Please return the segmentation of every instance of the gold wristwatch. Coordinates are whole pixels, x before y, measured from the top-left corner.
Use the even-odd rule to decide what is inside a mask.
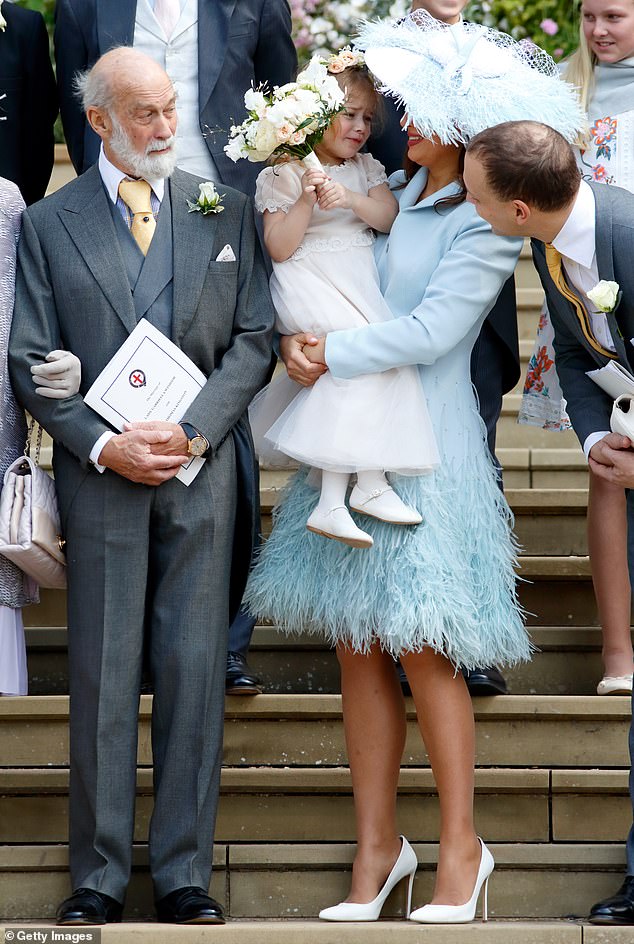
[[[189,456],[194,457],[204,457],[210,449],[210,444],[206,438],[195,427],[188,423],[180,423],[181,426],[187,438],[187,451]]]

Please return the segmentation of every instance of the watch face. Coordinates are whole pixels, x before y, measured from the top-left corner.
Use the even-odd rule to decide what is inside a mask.
[[[206,450],[207,446],[205,439],[201,436],[196,436],[188,441],[188,451],[190,455],[195,457],[202,456]]]

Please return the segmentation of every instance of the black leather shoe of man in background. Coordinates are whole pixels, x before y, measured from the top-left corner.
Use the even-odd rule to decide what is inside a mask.
[[[72,895],[61,903],[57,911],[57,925],[63,926],[86,925],[102,925],[108,923],[121,923],[123,905],[111,897],[92,889],[81,887],[74,891]]]
[[[247,663],[246,658],[241,652],[229,651],[227,655],[227,664],[225,690],[227,695],[252,695],[261,694],[263,689],[260,678],[252,673]]]
[[[484,668],[478,667],[472,670],[462,670],[469,691],[472,696],[481,696],[502,695],[507,694],[507,687],[505,679],[497,667],[492,666]]]
[[[182,924],[224,924],[225,920],[222,907],[200,887],[187,886],[176,890],[156,902],[157,918],[159,922]]]
[[[622,926],[634,925],[634,875],[628,875],[615,895],[599,902],[592,907],[589,916],[589,920],[592,924]]]

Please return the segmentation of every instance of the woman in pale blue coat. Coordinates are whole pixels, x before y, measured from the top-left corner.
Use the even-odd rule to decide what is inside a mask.
[[[396,790],[405,737],[405,709],[391,657],[398,655],[410,681],[421,729],[437,782],[441,809],[440,857],[433,905],[414,913],[414,920],[441,920],[434,908],[463,906],[444,920],[470,920],[476,907],[469,904],[493,866],[486,849],[477,839],[473,824],[474,723],[471,701],[458,665],[509,664],[528,657],[530,649],[515,594],[514,557],[509,510],[499,489],[470,380],[470,353],[483,321],[515,265],[522,242],[495,236],[465,200],[460,177],[463,148],[425,140],[410,126],[408,156],[421,166],[403,189],[395,189],[401,208],[390,235],[376,246],[382,288],[396,320],[329,334],[325,342],[303,348],[316,365],[309,365],[302,352],[305,336],[281,339],[290,376],[310,384],[326,364],[334,377],[346,378],[418,363],[441,456],[441,467],[429,476],[392,478],[399,493],[423,515],[423,525],[402,529],[367,517],[362,520],[376,542],[370,551],[361,551],[305,533],[304,520],[318,497],[300,471],[279,507],[273,532],[252,575],[248,591],[251,608],[289,630],[314,629],[334,641],[341,668],[344,721],[354,792],[358,842],[349,901],[320,913],[329,920],[370,920],[377,917],[384,899],[397,880],[414,874],[416,858],[396,827]]]
[[[417,856],[396,827],[396,800],[400,761],[405,744],[406,714],[392,659],[398,655],[412,689],[419,725],[431,763],[440,801],[439,860],[432,903],[411,912],[411,919],[429,924],[472,921],[482,888],[486,918],[486,884],[494,865],[490,851],[475,834],[473,812],[475,735],[471,701],[458,666],[505,665],[530,657],[530,650],[516,596],[511,514],[498,486],[470,379],[470,353],[483,321],[515,266],[522,243],[496,236],[465,201],[461,175],[465,140],[496,122],[537,114],[572,140],[583,121],[573,89],[563,86],[549,57],[481,27],[462,23],[447,27],[420,10],[400,23],[365,23],[358,42],[366,51],[366,64],[387,90],[406,104],[411,180],[399,190],[400,212],[389,235],[376,245],[381,286],[395,320],[329,334],[324,341],[302,335],[280,340],[289,376],[309,386],[327,369],[341,379],[418,364],[441,460],[440,468],[421,478],[391,476],[395,491],[424,518],[420,526],[399,528],[368,517],[362,522],[375,544],[363,552],[306,533],[304,523],[318,499],[301,469],[279,506],[272,532],[247,588],[251,607],[285,629],[323,632],[335,644],[341,669],[344,727],[353,788],[358,841],[348,899],[319,913],[326,921],[376,920],[391,889],[408,877],[410,898]]]

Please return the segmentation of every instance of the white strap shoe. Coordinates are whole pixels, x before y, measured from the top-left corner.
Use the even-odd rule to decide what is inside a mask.
[[[343,902],[339,904],[320,911],[319,918],[323,920],[332,921],[354,922],[363,921],[376,921],[379,917],[384,903],[390,893],[402,879],[408,878],[408,891],[406,917],[410,916],[413,883],[418,864],[416,856],[411,846],[405,837],[401,836],[402,847],[398,857],[383,886],[374,900],[368,903]]]
[[[370,493],[363,491],[357,483],[351,493],[349,503],[351,508],[360,513],[371,516],[388,523],[407,525],[416,525],[422,522],[422,516],[414,509],[404,503],[389,485],[374,490]]]
[[[312,532],[341,542],[356,548],[368,548],[373,546],[373,540],[371,536],[357,527],[345,506],[337,506],[324,512],[320,510],[318,506],[309,517],[306,524],[307,529]]]
[[[473,921],[476,913],[477,904],[481,889],[483,889],[482,916],[483,921],[486,922],[488,917],[488,880],[494,869],[494,859],[484,842],[478,836],[481,847],[481,859],[473,893],[470,899],[462,905],[437,905],[429,904],[410,913],[410,920],[422,923],[444,924],[465,923]]]
[[[597,686],[597,695],[631,695],[633,688],[633,676],[629,675],[617,677],[604,676]]]

